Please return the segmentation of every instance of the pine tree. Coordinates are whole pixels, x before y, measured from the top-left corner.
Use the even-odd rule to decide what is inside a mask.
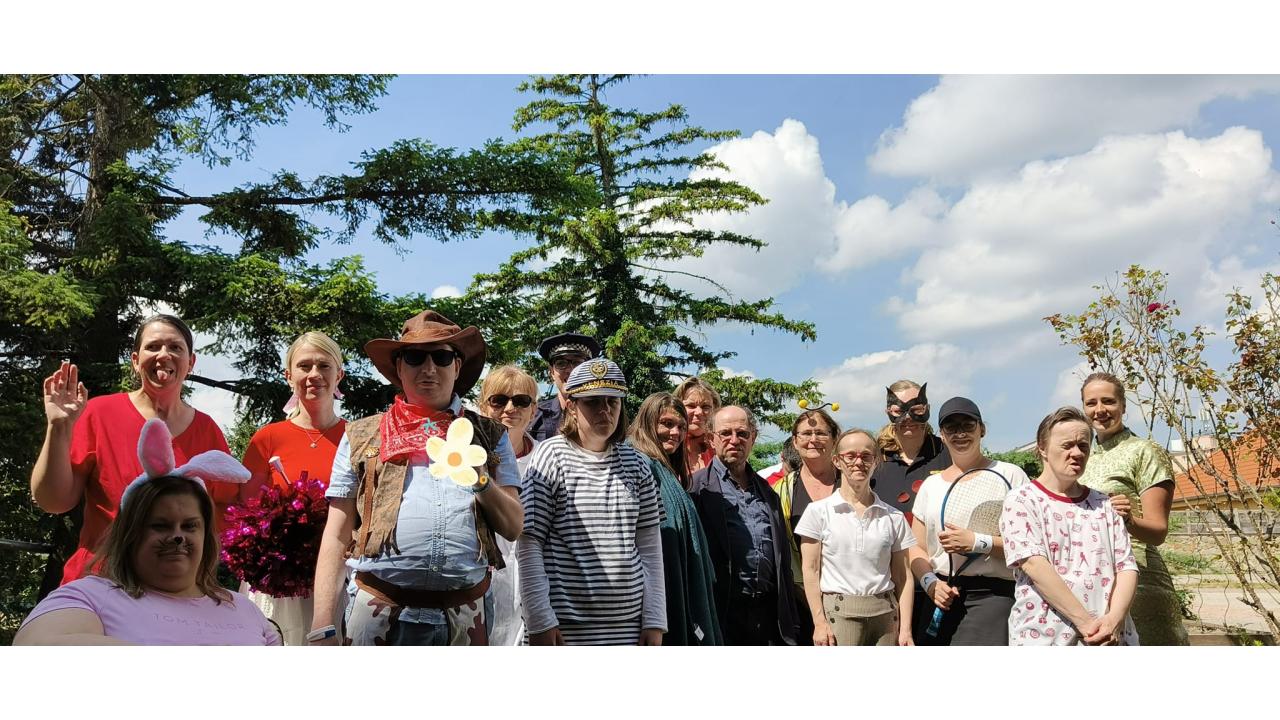
[[[426,305],[425,297],[386,298],[356,256],[315,267],[304,256],[321,241],[348,241],[364,234],[395,245],[424,237],[448,241],[493,229],[527,230],[529,214],[541,215],[551,208],[543,202],[575,187],[563,168],[497,142],[464,153],[410,138],[363,154],[350,174],[303,178],[285,168],[266,181],[195,196],[173,186],[172,171],[191,158],[212,166],[251,156],[256,129],[284,122],[299,105],[319,110],[331,128],[344,130],[343,118],[372,111],[389,78],[351,75],[0,75],[0,417],[0,537],[51,541],[64,552],[75,544],[71,526],[33,509],[26,486],[44,429],[39,383],[63,359],[71,359],[93,396],[124,389],[128,382],[123,366],[137,321],[159,303],[173,307],[197,330],[214,334],[213,350],[234,356],[243,377],[227,381],[195,375],[192,380],[232,390],[244,398],[242,421],[264,422],[275,417],[288,392],[280,376],[280,351],[297,333],[317,329],[330,333],[349,352],[347,406],[365,410],[386,406],[387,387],[374,378],[358,349],[370,337],[391,336],[404,318]],[[39,573],[30,556],[0,553],[0,597],[29,608]],[[227,251],[164,235],[165,225],[186,208],[199,208],[208,230],[241,239],[239,249]]]
[[[738,182],[714,177],[689,178],[692,171],[727,169],[713,155],[689,147],[735,138],[736,131],[712,131],[690,125],[686,111],[676,104],[654,113],[608,105],[606,92],[629,79],[621,75],[565,75],[533,78],[518,89],[541,96],[516,112],[514,127],[519,132],[551,125],[553,130],[525,137],[514,145],[535,154],[562,158],[580,179],[589,182],[589,194],[575,196],[543,215],[531,230],[533,245],[513,255],[497,272],[477,276],[470,293],[479,297],[519,299],[524,311],[505,331],[522,338],[526,348],[535,347],[540,338],[563,330],[593,333],[628,376],[634,404],[653,392],[672,389],[672,378],[703,371],[726,392],[726,402],[746,404],[775,422],[788,422],[784,407],[790,399],[817,391],[813,381],[797,384],[737,377],[727,380],[716,366],[736,353],[706,348],[698,331],[726,321],[779,330],[812,342],[816,336],[812,323],[792,320],[773,310],[773,300],[740,301],[715,280],[678,269],[681,259],[701,256],[708,247],[724,244],[759,250],[763,241],[736,233],[699,229],[694,221],[710,213],[741,212],[766,200]],[[705,284],[709,294],[697,294],[672,282],[679,276]]]

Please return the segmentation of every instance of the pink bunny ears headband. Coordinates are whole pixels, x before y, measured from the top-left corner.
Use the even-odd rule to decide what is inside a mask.
[[[220,450],[210,450],[192,457],[189,462],[180,468],[176,468],[172,445],[172,436],[165,422],[158,418],[152,418],[145,423],[140,434],[138,449],[139,460],[143,468],[143,473],[126,487],[121,497],[120,508],[124,507],[132,491],[149,480],[170,475],[182,476],[196,481],[208,492],[207,481],[216,481],[243,484],[251,478],[251,472],[227,453]]]

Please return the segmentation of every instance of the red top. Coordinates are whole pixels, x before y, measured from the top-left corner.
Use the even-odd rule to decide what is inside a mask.
[[[270,471],[268,461],[273,456],[279,456],[282,464],[291,481],[297,481],[304,469],[309,479],[321,481],[327,489],[337,448],[345,432],[346,420],[341,420],[326,431],[306,430],[286,420],[265,425],[255,433],[246,450],[243,463],[256,477],[269,474],[272,483],[282,488],[287,484],[278,473]],[[314,440],[316,448],[310,447]]]
[[[90,563],[93,551],[105,536],[107,528],[117,514],[120,498],[125,488],[144,471],[137,457],[140,432],[146,420],[136,408],[126,392],[90,398],[73,429],[70,456],[73,473],[86,476],[84,518],[77,550],[64,566],[62,585],[82,577]],[[230,452],[223,433],[210,416],[196,410],[194,419],[186,430],[172,440],[176,465],[181,466],[195,455],[210,450]],[[215,516],[215,530],[221,532],[221,507],[236,498],[238,485],[231,483],[209,482],[209,492],[219,506]]]

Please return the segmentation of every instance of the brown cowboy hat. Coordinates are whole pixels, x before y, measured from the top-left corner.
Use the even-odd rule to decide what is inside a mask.
[[[477,328],[472,326],[463,329],[444,316],[432,310],[426,310],[404,322],[399,340],[385,339],[373,339],[364,346],[364,351],[379,371],[396,387],[400,387],[394,360],[395,353],[402,348],[433,343],[440,343],[449,345],[462,355],[462,361],[454,386],[454,392],[461,397],[473,387],[480,378],[486,358],[486,345]]]

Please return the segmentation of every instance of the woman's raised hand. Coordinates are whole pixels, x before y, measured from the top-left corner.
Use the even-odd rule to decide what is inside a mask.
[[[46,416],[50,424],[74,424],[86,406],[88,398],[88,393],[83,383],[79,382],[77,366],[65,360],[59,369],[43,381],[43,397]]]

